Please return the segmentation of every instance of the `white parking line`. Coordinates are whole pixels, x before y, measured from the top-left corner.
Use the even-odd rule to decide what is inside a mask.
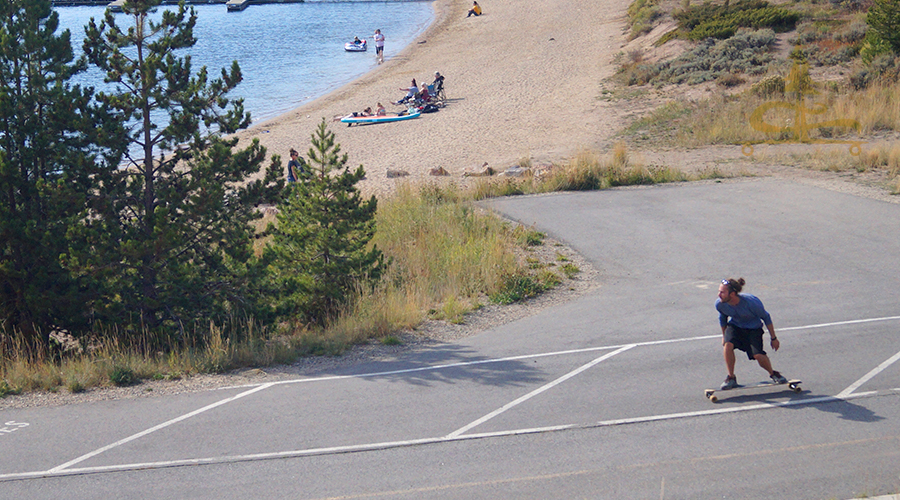
[[[873,318],[857,320],[852,320],[837,322],[819,324],[802,326],[781,328],[778,330],[785,331],[820,328],[858,324],[873,322],[896,320],[900,320],[900,316],[892,316],[888,317]]]
[[[69,469],[74,465],[110,450],[197,415],[276,385],[281,385],[358,378],[367,378],[411,373],[477,365],[608,350],[614,351],[599,358],[480,419],[442,438],[413,441],[409,443],[464,439],[463,433],[511,408],[610,357],[635,347],[648,346],[720,338],[721,334],[710,335],[590,348],[462,362],[389,371],[340,376],[298,379],[230,387],[251,389],[173,419],[88,453],[44,472],[0,475],[0,480],[9,478],[38,477],[44,475],[53,475],[80,470],[102,470],[98,468]],[[882,321],[899,320],[900,316],[891,316],[802,326],[781,328],[782,331],[818,328]],[[898,353],[855,383],[840,393],[836,398],[845,399],[850,398],[852,392],[900,358]],[[728,409],[689,413],[684,416],[700,415],[733,411],[747,411],[743,409]],[[174,465],[186,465],[194,462],[188,461],[173,461]],[[653,421],[659,417],[642,417],[642,421]],[[810,404],[818,400],[802,401],[800,404]],[[281,455],[263,454],[264,457]],[[568,426],[546,429],[562,429]],[[662,419],[683,417],[664,417]],[[515,433],[524,433],[520,431],[511,431]],[[777,404],[772,407],[786,405]]]
[[[850,395],[858,388],[881,372],[892,364],[900,359],[900,352],[899,352],[882,363],[858,380],[839,393],[837,397],[844,397]]]
[[[845,397],[828,396],[799,400],[735,407],[621,419],[607,420],[584,424],[572,424],[481,433],[398,441],[264,453],[125,464],[65,469],[58,471],[48,471],[0,474],[0,482],[5,481],[102,473],[157,469],[203,465],[220,464],[352,453],[472,440],[538,434],[571,430],[619,426],[732,413],[755,411],[785,407],[852,400],[889,394],[900,391],[898,389],[891,391],[873,391],[855,394]]]
[[[580,367],[533,391],[511,402],[475,421],[447,435],[447,438],[454,438],[483,423],[528,400],[535,396],[548,390],[577,375],[601,362],[629,349],[635,347],[635,345],[627,345],[615,351],[604,355]]]
[[[69,467],[107,451],[182,421],[212,409],[234,401],[243,397],[263,390],[269,387],[269,385],[263,385],[209,405],[181,416],[170,420],[148,429],[86,454],[49,470],[52,473],[62,471]]]
[[[293,379],[265,383],[266,386],[284,385],[330,381],[347,379],[379,377],[478,365],[567,355],[618,349],[628,346],[640,347],[721,338],[721,334],[699,336],[625,344],[532,354],[453,363],[379,372],[372,372],[359,374]],[[900,320],[900,316],[873,318],[779,328],[778,331],[792,331],[886,321]],[[217,390],[227,390],[251,387],[256,387],[264,384],[244,384],[220,388]]]

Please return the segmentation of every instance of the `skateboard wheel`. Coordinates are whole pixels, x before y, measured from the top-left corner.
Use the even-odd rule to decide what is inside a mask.
[[[718,397],[714,395],[710,395],[709,398],[711,402],[716,403],[718,401]]]
[[[802,389],[799,385],[795,384],[791,384],[790,387],[795,393],[799,393],[803,390]]]

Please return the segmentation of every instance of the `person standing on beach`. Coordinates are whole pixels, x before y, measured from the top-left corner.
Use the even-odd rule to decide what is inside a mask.
[[[768,372],[773,382],[783,384],[788,380],[772,368],[772,364],[764,350],[762,325],[765,325],[770,335],[772,348],[777,351],[780,346],[770,314],[765,309],[761,300],[752,294],[740,293],[745,283],[744,278],[722,280],[718,290],[718,297],[715,306],[719,314],[719,320],[723,336],[724,357],[728,374],[720,389],[725,390],[737,387],[735,372],[735,349],[744,351],[750,360],[756,360],[760,366]]]
[[[290,160],[287,167],[287,183],[295,183],[299,178],[299,174],[304,174],[305,170],[302,163],[299,160],[299,153],[292,148],[290,151]]]
[[[376,60],[378,64],[382,64],[384,60],[384,48],[385,36],[382,34],[380,29],[376,29],[373,38],[375,42],[376,54]]]

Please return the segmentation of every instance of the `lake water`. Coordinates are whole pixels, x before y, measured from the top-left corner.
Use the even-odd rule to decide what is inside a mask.
[[[193,32],[197,42],[190,52],[195,73],[202,66],[207,66],[211,77],[219,77],[222,68],[230,68],[232,61],[238,60],[244,79],[229,96],[244,98],[245,110],[250,112],[254,122],[274,117],[325,94],[359,77],[376,66],[373,32],[379,28],[386,37],[385,59],[391,58],[423,32],[433,20],[432,3],[427,1],[374,2],[367,1],[251,5],[242,12],[227,12],[224,4],[193,5],[197,13],[197,24]],[[70,29],[76,52],[80,55],[84,34],[84,27],[93,16],[99,24],[105,13],[105,7],[57,7],[61,29]],[[368,52],[354,53],[344,51],[343,44],[355,36],[369,41]],[[77,83],[103,87],[103,74],[95,69],[77,77]],[[123,14],[117,14],[117,24],[125,30],[133,20]],[[177,10],[177,6],[161,6],[159,10]]]

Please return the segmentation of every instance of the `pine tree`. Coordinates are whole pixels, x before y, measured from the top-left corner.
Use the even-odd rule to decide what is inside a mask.
[[[158,331],[184,331],[184,327],[217,321],[228,315],[251,314],[254,297],[252,239],[254,231],[249,223],[260,216],[254,205],[275,196],[281,187],[280,162],[274,156],[262,180],[248,181],[264,165],[266,152],[255,139],[246,149],[234,151],[238,140],[222,136],[250,125],[250,115],[243,110],[242,100],[231,100],[226,96],[243,78],[236,61],[216,79],[210,80],[205,67],[194,73],[189,55],[180,56],[197,41],[192,34],[197,14],[181,3],[176,11],[166,10],[158,15],[156,9],[161,0],[129,0],[117,17],[108,11],[99,26],[93,18],[86,29],[85,52],[90,62],[106,72],[106,80],[115,90],[97,93],[98,100],[115,111],[128,128],[125,164],[104,177],[104,200],[94,226],[103,241],[110,243],[92,265],[108,270],[109,307],[104,313],[121,324],[130,315],[130,323]],[[115,21],[124,17],[134,23],[125,30]]]
[[[872,29],[876,33],[879,40],[887,43],[895,54],[900,54],[900,0],[874,0],[867,15],[867,22]]]
[[[49,0],[8,0],[0,3],[0,327],[21,336],[25,346],[46,351],[51,330],[62,329],[76,334],[86,328],[90,311],[86,306],[94,297],[96,288],[87,278],[73,275],[70,266],[79,254],[86,252],[85,242],[72,238],[86,214],[87,195],[95,189],[94,181],[104,160],[99,143],[115,135],[117,129],[91,102],[91,90],[69,85],[68,80],[87,66],[83,59],[75,60],[68,30],[57,35],[58,15],[53,11]]]
[[[363,200],[356,185],[365,175],[362,165],[352,172],[347,165],[347,154],[340,155],[340,145],[334,143],[334,134],[328,130],[323,119],[311,139],[312,146],[308,152],[309,162],[303,166],[308,173],[306,177],[287,187],[287,194],[278,214],[278,227],[269,227],[274,239],[265,251],[276,292],[276,304],[281,316],[322,326],[333,318],[358,290],[379,280],[384,268],[384,259],[380,250],[369,244],[375,232],[376,199]]]

